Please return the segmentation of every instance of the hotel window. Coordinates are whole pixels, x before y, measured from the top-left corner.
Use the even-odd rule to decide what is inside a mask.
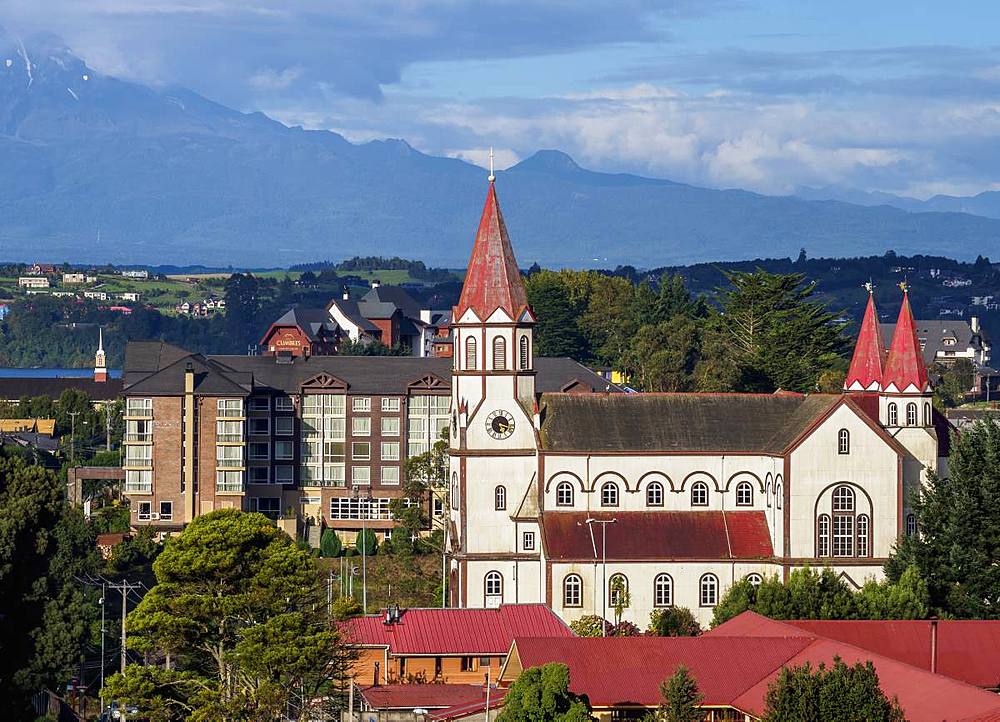
[[[159,516],[161,520],[168,521],[172,520],[172,501],[161,501],[159,504]]]
[[[274,456],[275,460],[292,460],[294,455],[294,445],[292,441],[276,441],[274,444]]]
[[[606,507],[618,507],[619,491],[617,485],[613,482],[607,482],[601,486],[601,506]]]
[[[364,518],[371,520],[379,520],[386,521],[391,519],[389,507],[389,499],[385,498],[377,499],[370,499],[354,497],[333,497],[330,501],[330,518],[341,520],[360,520]]]
[[[148,445],[136,446],[131,445],[126,446],[125,467],[152,467],[152,447]],[[241,447],[226,447],[234,449],[238,452],[242,451]]]
[[[270,422],[269,418],[251,418],[249,422],[249,432],[251,436],[269,435],[270,431]],[[241,422],[236,422],[218,421],[219,428],[220,440],[221,438],[222,428],[224,424],[235,425],[239,425]]]
[[[556,488],[556,505],[571,507],[574,503],[574,491],[571,483],[567,481],[563,481],[558,484]]]
[[[673,605],[673,584],[671,575],[663,573],[657,575],[654,580],[654,607],[669,607]]]
[[[466,370],[476,370],[477,364],[476,355],[477,357],[476,341],[474,337],[471,336],[466,339],[465,346],[465,362]]]
[[[352,484],[357,485],[370,485],[370,467],[366,466],[352,466]]]
[[[450,424],[450,396],[426,395],[414,395],[409,400],[407,412],[407,456],[412,457],[425,453],[430,450],[437,441],[441,439],[442,433]]]
[[[275,426],[275,434],[282,436],[292,435],[294,432],[294,418],[289,416],[284,416],[274,418]]]
[[[381,436],[399,436],[400,430],[400,419],[397,417],[381,417]]]
[[[145,442],[152,441],[152,421],[148,420],[127,420],[125,423],[125,442]]]
[[[243,417],[243,399],[218,399],[217,404],[218,416],[224,418],[238,418]]]
[[[838,454],[844,455],[850,453],[850,432],[846,429],[840,429],[838,433]]]
[[[619,604],[624,607],[629,607],[628,582],[627,578],[622,574],[618,573],[612,575],[608,582],[608,606],[612,608],[617,607]]]
[[[646,499],[647,506],[663,506],[664,502],[664,489],[662,484],[658,482],[652,482],[647,486]]]
[[[581,577],[575,574],[570,574],[564,578],[563,585],[563,607],[578,607],[582,606],[582,582]]]
[[[529,344],[527,336],[521,336],[519,343],[519,363],[520,369],[524,370],[529,368]]]
[[[385,485],[398,485],[400,482],[400,467],[396,466],[383,466],[381,469],[381,483]]]
[[[279,396],[274,398],[274,411],[289,412],[294,411],[294,405],[293,400],[289,397],[283,397]]]
[[[694,483],[691,488],[691,506],[708,506],[708,494],[709,492],[708,485],[704,482],[699,481]]]
[[[129,417],[148,418],[152,418],[152,399],[148,398],[126,398],[126,411],[125,415]]]
[[[817,524],[817,557],[828,557],[830,552],[830,516],[823,514],[818,517]]]
[[[502,600],[503,590],[503,579],[501,574],[496,571],[490,571],[485,575],[484,582],[484,589],[486,600],[486,607],[498,607]]]
[[[699,587],[699,604],[703,607],[711,607],[716,605],[718,600],[718,578],[713,574],[706,574],[701,577]]]
[[[371,417],[354,417],[352,420],[352,434],[356,436],[369,436],[371,432]]]
[[[755,573],[751,573],[746,576],[746,581],[752,586],[756,588],[762,584],[762,578],[760,574]]]
[[[506,368],[506,347],[505,338],[498,336],[493,339],[493,370],[501,370]]]
[[[270,518],[275,519],[280,515],[280,498],[276,497],[255,497],[250,500],[252,511],[256,511]]]
[[[269,472],[270,470],[268,466],[256,466],[249,469],[249,482],[256,484],[265,484],[269,483]]]
[[[906,407],[906,426],[917,426],[917,407],[915,403],[908,403]]]
[[[381,411],[384,413],[398,413],[400,410],[400,398],[381,398]]]
[[[137,505],[137,518],[141,521],[147,521],[151,519],[152,511],[152,502],[139,502]]]
[[[267,442],[251,442],[248,447],[248,455],[250,460],[268,460],[270,447]]]
[[[269,401],[269,397],[263,396],[258,396],[254,397],[251,397],[249,401],[249,411],[268,411],[270,407]]]
[[[244,491],[243,484],[244,476],[242,471],[221,470],[217,470],[216,475],[216,492],[240,492]]]
[[[294,482],[294,475],[293,466],[289,465],[278,465],[274,467],[275,477],[275,483],[280,484],[289,484]]]
[[[217,435],[216,440],[220,443],[239,443],[243,441],[244,426],[242,421],[217,420]]]
[[[134,470],[130,469],[125,471],[125,491],[136,493],[152,493],[152,470]]]
[[[890,403],[888,406],[888,424],[886,425],[893,427],[898,426],[898,406],[894,403]]]
[[[747,481],[739,482],[736,488],[736,506],[752,506],[753,502],[753,491],[752,484]]]
[[[907,536],[914,536],[917,531],[916,516],[912,513],[911,513],[906,515],[906,523],[905,532]]]
[[[498,485],[495,489],[495,511],[502,511],[506,510],[506,490],[504,486]]]
[[[364,412],[366,413],[371,411],[371,397],[352,397],[352,411],[357,412]]]
[[[352,460],[359,460],[368,461],[371,457],[371,445],[367,442],[352,442]]]
[[[535,551],[535,533],[532,531],[524,531],[522,537],[522,547],[524,551]]]
[[[339,394],[307,394],[302,397],[301,446],[302,453],[300,474],[303,482],[320,486],[342,486],[346,483],[343,464],[345,460],[346,414],[346,396]]]
[[[381,442],[381,460],[386,461],[398,461],[400,457],[400,447],[399,442]]]

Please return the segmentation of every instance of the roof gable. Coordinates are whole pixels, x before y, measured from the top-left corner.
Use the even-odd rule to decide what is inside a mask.
[[[303,382],[301,386],[303,390],[346,391],[349,387],[348,383],[341,379],[325,372],[322,372]]]

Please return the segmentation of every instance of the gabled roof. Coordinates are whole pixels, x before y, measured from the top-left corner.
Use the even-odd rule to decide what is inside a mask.
[[[142,376],[133,383],[127,384],[124,391],[132,395],[178,395],[183,393],[186,368],[190,362],[194,372],[194,392],[199,395],[216,396],[246,396],[253,391],[253,377],[250,373],[238,371],[217,360],[198,354],[188,354],[154,373]]]
[[[402,656],[481,656],[506,654],[515,636],[536,636],[559,637],[573,636],[569,627],[544,604],[512,604],[493,609],[404,609],[400,622],[392,624],[384,624],[384,615],[368,615],[347,620],[339,625],[346,642],[361,646],[387,646],[391,655]]]
[[[880,389],[886,354],[885,347],[880,330],[873,294],[869,290],[869,297],[850,365],[844,384],[844,389],[854,391],[876,391]]]
[[[473,310],[480,320],[485,320],[499,308],[504,310],[510,318],[517,320],[528,306],[527,296],[497,199],[493,180],[491,181],[472,251],[460,299],[452,316],[456,321],[469,309]]]
[[[352,299],[334,298],[328,304],[326,308],[328,311],[335,306],[353,323],[363,331],[376,332],[380,330],[378,326],[368,320],[363,311],[359,308],[359,304]]]
[[[375,303],[391,304],[400,310],[405,317],[419,319],[420,313],[420,307],[416,300],[402,287],[396,286],[379,285],[366,293],[361,300],[366,303],[370,302]]]
[[[553,511],[542,514],[542,535],[546,558],[555,561],[593,561],[596,552],[602,558],[602,534],[607,533],[607,559],[618,561],[658,560],[753,559],[773,557],[773,550],[765,514],[761,511],[668,511],[646,512],[571,512]],[[588,517],[600,520],[617,520],[592,538],[590,526],[585,523]]]
[[[324,332],[336,332],[339,328],[325,308],[311,308],[293,307],[287,311],[272,324],[261,340],[262,345],[266,343],[272,334],[278,327],[287,326],[293,326],[299,329],[313,342],[320,341]]]
[[[887,391],[895,391],[904,392],[908,390],[920,393],[930,390],[927,368],[924,362],[914,319],[908,297],[908,293],[904,290],[903,300],[882,378],[882,390]]]
[[[918,338],[923,346],[923,358],[926,364],[934,362],[939,352],[950,351],[965,351],[970,348],[976,349],[989,344],[989,340],[982,328],[978,333],[974,332],[968,320],[962,319],[941,320],[937,319],[915,319]],[[880,328],[885,343],[890,343],[896,328],[895,323],[881,323]],[[955,344],[945,346],[945,339],[955,339]]]

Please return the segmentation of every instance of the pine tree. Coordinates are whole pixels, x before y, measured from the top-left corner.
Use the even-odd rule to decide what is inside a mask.
[[[680,664],[671,676],[660,684],[661,701],[654,717],[655,722],[699,722],[705,718],[705,713],[699,709],[701,703],[704,698],[699,691],[697,684],[686,666]]]

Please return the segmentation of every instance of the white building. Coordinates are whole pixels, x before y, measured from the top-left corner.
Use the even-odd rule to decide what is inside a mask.
[[[50,287],[50,283],[48,278],[43,276],[31,276],[27,277],[18,277],[18,286],[24,288],[34,289]]]
[[[544,601],[568,621],[590,613],[613,618],[613,579],[620,574],[631,600],[622,617],[644,628],[653,609],[674,605],[689,607],[705,626],[727,586],[744,577],[783,576],[803,565],[829,565],[855,586],[880,575],[897,538],[915,527],[908,499],[930,470],[943,470],[938,436],[947,426],[932,410],[929,385],[906,294],[890,352],[885,354],[871,298],[844,394],[574,394],[572,384],[559,393],[535,394],[532,329],[535,324],[491,181],[461,297],[453,312],[454,359],[451,437],[452,585],[455,605],[474,607]]]

